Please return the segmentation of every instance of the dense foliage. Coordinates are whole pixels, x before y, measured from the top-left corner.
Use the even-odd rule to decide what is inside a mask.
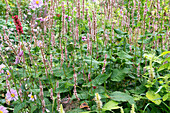
[[[0,113],[6,113],[10,112],[19,113],[43,113],[47,112],[54,113],[96,113],[120,113],[169,113],[170,109],[169,104],[170,96],[169,78],[170,80],[170,52],[169,48],[170,42],[170,9],[169,0],[2,0],[0,3]]]

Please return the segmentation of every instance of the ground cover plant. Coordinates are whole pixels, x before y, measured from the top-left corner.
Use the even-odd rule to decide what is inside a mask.
[[[0,3],[0,113],[78,113],[169,113],[170,109],[169,97],[170,93],[169,81],[170,77],[170,51],[169,47],[170,43],[170,4],[169,0],[1,0]]]

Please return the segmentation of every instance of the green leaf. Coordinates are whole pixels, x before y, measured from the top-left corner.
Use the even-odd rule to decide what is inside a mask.
[[[127,52],[121,51],[117,53],[119,54],[118,55],[120,59],[132,59],[133,57],[126,53]]]
[[[164,52],[160,55],[158,56],[163,56],[167,54],[170,54],[170,51],[166,51]]]
[[[66,82],[64,83],[66,88],[71,87],[69,86],[73,86],[75,85],[68,82]]]
[[[127,33],[128,32],[124,32],[119,29],[114,29],[115,32],[120,35],[126,35]]]
[[[92,59],[92,66],[94,66],[94,69],[98,69],[98,65],[101,63],[97,61],[98,60]],[[87,59],[82,60],[84,61],[88,64],[90,65],[91,63],[91,58]]]
[[[151,37],[152,38],[148,38],[143,41],[144,44],[151,43],[151,42],[153,38]]]
[[[67,51],[70,52],[74,50],[74,45],[73,44],[69,44],[68,46],[67,44]]]
[[[109,110],[115,109],[114,108],[119,106],[117,106],[118,104],[119,103],[112,100],[108,102],[103,106],[102,110],[104,111]]]
[[[155,94],[155,92],[153,91],[149,91],[146,93],[146,97],[154,103],[158,105],[161,103],[161,99],[160,101],[161,96],[159,94]]]
[[[31,92],[35,92],[33,93],[35,94],[40,92],[40,89],[30,89]]]
[[[170,63],[167,63],[159,67],[158,71],[157,69],[158,72],[163,70],[167,68],[168,68],[168,67],[170,64]]]
[[[145,92],[146,90],[146,88],[144,84],[143,84],[139,86],[138,87],[137,85],[135,89],[131,89],[130,91],[131,93],[140,94]]]
[[[166,58],[163,62],[167,61],[170,62],[170,57]]]
[[[152,60],[155,56],[154,54],[144,54],[144,57],[148,59],[148,60]]]
[[[70,111],[67,111],[67,113],[92,113],[94,112],[87,111],[87,112],[82,109],[78,108],[74,109]]]
[[[87,112],[79,112],[82,113],[90,113],[90,111],[85,111]]]
[[[162,101],[166,101],[168,99],[169,95],[167,92],[166,96],[165,94],[162,99],[164,100]]]
[[[14,112],[12,113],[19,113],[19,111],[25,107],[26,107],[26,102],[24,102],[20,104],[15,106],[14,108]]]
[[[61,93],[67,92],[71,90],[72,90],[73,87],[71,86],[66,88],[65,83],[66,82],[60,82],[59,87],[60,88],[56,88],[55,92],[56,90],[56,93],[60,92]]]
[[[128,101],[131,105],[134,104],[135,104],[135,102],[132,96],[129,95],[125,93],[118,91],[116,91],[110,94],[111,99],[115,100],[116,101],[121,101],[125,102]]]
[[[94,80],[92,80],[92,84],[95,85],[101,85],[102,84],[110,77],[111,73],[109,74],[101,74],[97,76]],[[91,82],[89,83],[90,85],[91,83]]]
[[[120,81],[124,79],[126,75],[124,72],[117,69],[113,69],[111,77],[112,82],[113,81]]]
[[[62,77],[60,76],[64,75],[63,69],[57,68],[54,70],[53,69],[54,76],[58,77]]]
[[[39,46],[38,48],[37,46],[33,48],[33,51],[36,52],[34,53],[39,52],[40,48],[39,50]]]
[[[31,103],[30,107],[31,105],[31,113],[33,113],[37,108],[37,106],[35,104]]]

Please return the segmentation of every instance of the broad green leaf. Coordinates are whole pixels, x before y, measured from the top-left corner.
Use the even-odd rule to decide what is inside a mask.
[[[66,88],[71,87],[69,86],[73,86],[75,85],[68,82],[66,82],[64,83]]]
[[[74,50],[74,45],[73,44],[69,44],[68,46],[67,44],[67,51],[70,52]]]
[[[121,101],[125,102],[128,101],[131,105],[134,104],[135,104],[135,102],[132,96],[129,95],[125,93],[118,91],[116,91],[110,94],[111,99],[117,101]]]
[[[40,89],[30,89],[30,91],[35,93],[35,94],[40,92]]]
[[[96,93],[101,92],[99,93],[104,93],[105,92],[105,88],[102,86],[97,86],[95,90],[93,91]],[[106,97],[106,96],[105,95],[105,97]]]
[[[26,102],[22,102],[24,103],[20,103],[20,104],[15,106],[14,108],[14,112],[12,113],[19,113],[19,111],[25,107],[26,107]]]
[[[155,92],[153,91],[149,91],[146,93],[146,97],[154,103],[158,105],[161,103],[161,99],[160,101],[161,96],[159,94],[155,94]]]
[[[126,74],[129,74],[130,72],[130,68],[124,68],[120,70],[122,71],[122,72]]]
[[[158,72],[163,70],[167,68],[168,70],[168,68],[170,64],[170,63],[167,63],[159,67],[158,71],[157,69]]]
[[[92,59],[92,60],[91,62],[91,59],[85,59],[82,61],[84,61],[90,65],[91,63],[92,62],[92,67],[93,65],[95,69],[98,69],[98,66],[100,62],[96,61],[98,60]]]
[[[124,79],[126,75],[123,71],[117,69],[113,69],[111,77],[112,82],[113,81],[120,81]]]
[[[79,94],[78,95],[79,98],[82,99],[88,99],[88,93],[89,92],[85,91]],[[76,99],[75,94],[74,96],[73,94],[72,99]]]
[[[165,51],[167,52],[164,52],[160,55],[158,56],[163,56],[167,54],[170,54],[170,51]]]
[[[115,109],[113,108],[118,107],[118,102],[116,102],[112,100],[108,102],[103,106],[102,110],[104,111],[109,110]]]
[[[137,85],[135,89],[131,89],[130,91],[131,93],[140,94],[145,92],[146,90],[146,88],[144,84],[143,84],[139,86],[138,87]]]
[[[114,29],[115,32],[120,35],[126,35],[127,33],[128,32],[124,32],[119,29]]]
[[[134,58],[125,52],[123,51],[119,51],[121,52],[118,52],[118,55],[120,59],[129,59]]]
[[[66,88],[65,83],[66,82],[60,82],[59,87],[60,88],[56,88],[56,89],[57,94],[58,92],[62,93],[67,92],[71,90],[72,90],[73,87],[69,86],[71,87]]]
[[[65,112],[68,113],[92,113],[94,112],[88,111],[86,111],[77,107],[78,108]]]
[[[167,61],[170,62],[170,57],[166,58],[163,62]]]
[[[152,60],[153,59],[155,55],[153,54],[144,54],[144,57],[148,59],[148,60]]]
[[[30,107],[31,105],[31,113],[33,113],[37,108],[37,106],[35,104],[31,103]]]
[[[110,77],[111,73],[109,74],[101,74],[97,76],[94,80],[92,80],[92,84],[95,85],[101,85],[102,84]],[[91,82],[89,83],[90,85],[91,83]]]
[[[124,113],[124,111],[122,107],[116,106],[118,107],[114,107],[111,109],[120,109],[120,113]],[[104,113],[105,113],[105,111],[101,112]]]
[[[169,96],[170,93],[166,93],[168,94],[164,95],[162,99],[164,100],[162,101],[166,101],[170,95]]]
[[[145,44],[150,43],[152,43],[150,42],[154,39],[152,37],[150,38],[145,39],[143,43]]]
[[[54,76],[58,77],[62,77],[60,76],[64,75],[63,69],[57,68],[56,67],[54,71],[53,69]]]
[[[88,112],[89,111],[85,112],[79,112],[82,113],[90,113],[90,111]]]

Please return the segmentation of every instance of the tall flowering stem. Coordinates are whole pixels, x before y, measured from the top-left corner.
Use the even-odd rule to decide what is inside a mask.
[[[44,51],[42,47],[40,47],[41,52],[42,56],[43,60],[42,58],[45,68],[45,71],[47,77],[48,75],[48,71],[47,67],[46,62]]]
[[[7,6],[6,13],[6,23],[7,23],[9,15],[10,12],[11,14],[11,11],[9,10],[11,10],[7,0],[5,0],[6,6]]]
[[[58,92],[57,95],[57,110],[59,110],[60,106],[59,106],[61,101],[60,96],[60,92]],[[59,81],[57,81],[57,88],[59,88]]]
[[[76,87],[77,83],[76,85],[77,78],[77,74],[75,72],[74,75],[74,91],[73,91],[75,96],[79,102],[81,100],[79,99],[77,94]]]
[[[97,93],[95,93],[95,98],[94,99],[96,103],[97,107],[97,109],[99,112],[100,113],[102,108],[102,101],[100,100],[101,98],[99,94]]]
[[[22,28],[23,28],[19,19],[18,20],[18,15],[16,15],[11,17],[15,20],[12,21],[15,23],[16,29],[19,34],[23,34],[24,33]]]
[[[103,74],[105,72],[105,68],[107,55],[106,53],[105,56],[104,63],[101,74]]]
[[[42,113],[45,113],[45,103],[43,95],[44,95],[43,92],[43,87],[41,82],[39,78],[39,83],[40,87],[39,85],[40,91],[40,95],[42,106]]]

